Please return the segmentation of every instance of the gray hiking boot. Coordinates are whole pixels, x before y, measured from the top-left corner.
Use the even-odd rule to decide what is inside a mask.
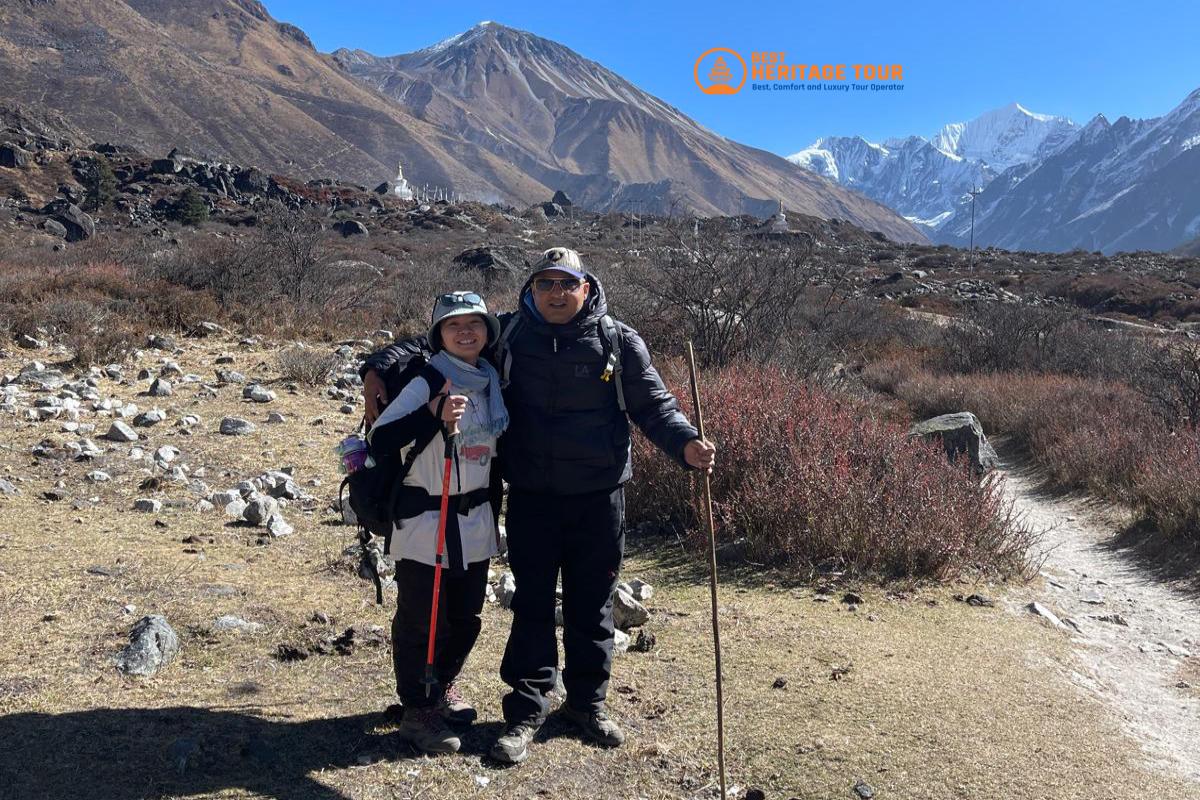
[[[586,710],[576,710],[567,705],[563,705],[561,711],[564,717],[577,725],[588,738],[606,747],[616,747],[622,744],[625,738],[624,733],[616,723],[609,717],[604,709]]]
[[[454,682],[446,687],[442,697],[436,707],[444,720],[453,725],[469,725],[477,719],[477,711],[464,697]]]
[[[407,707],[397,733],[401,738],[411,743],[424,753],[431,754],[445,754],[458,752],[462,743],[457,735],[448,728],[437,707],[423,707],[419,708]]]
[[[504,732],[496,741],[490,751],[491,757],[499,761],[512,764],[522,763],[528,756],[527,746],[538,730],[536,726],[525,724],[513,724],[507,726]]]

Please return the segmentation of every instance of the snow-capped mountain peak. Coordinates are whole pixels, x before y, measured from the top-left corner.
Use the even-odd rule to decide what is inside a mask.
[[[983,162],[997,172],[1039,157],[1043,145],[1048,139],[1059,140],[1064,132],[1075,129],[1076,125],[1067,118],[1032,112],[1015,101],[1005,106],[986,112],[967,122],[952,123],[943,127],[931,140],[934,147],[948,154]]]

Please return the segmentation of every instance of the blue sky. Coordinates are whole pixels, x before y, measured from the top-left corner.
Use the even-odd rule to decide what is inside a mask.
[[[447,3],[358,0],[348,5],[319,0],[265,0],[275,18],[301,26],[322,52],[350,46],[385,56],[422,48],[488,19],[552,39],[604,65],[724,136],[783,155],[799,150],[820,136],[859,134],[873,140],[914,133],[929,136],[947,122],[962,121],[1015,100],[1033,111],[1067,116],[1082,124],[1095,115],[1149,117],[1165,114],[1200,84],[1200,3],[1028,0],[879,3],[755,3],[658,2],[585,4],[563,2]],[[784,51],[788,63],[903,63],[905,91],[850,95],[840,92],[751,92],[747,88],[734,97],[701,94],[692,79],[692,66],[703,51],[717,46],[735,49],[748,59],[750,51]]]

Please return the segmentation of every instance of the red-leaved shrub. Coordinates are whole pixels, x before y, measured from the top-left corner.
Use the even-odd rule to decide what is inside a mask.
[[[991,567],[1005,573],[1020,570],[1032,535],[1013,516],[996,483],[974,481],[962,467],[948,463],[941,449],[907,437],[904,428],[871,420],[832,394],[806,388],[780,372],[736,365],[705,375],[702,390],[708,436],[718,445],[718,467],[711,480],[719,538],[726,540],[743,539],[748,558],[758,563],[804,566],[835,558],[854,570],[890,577],[947,578],[969,567]],[[687,531],[694,544],[705,540],[697,523],[698,480],[685,478],[640,436],[634,443],[636,477],[628,486],[630,521],[670,523]],[[674,386],[677,396],[687,398],[686,387]]]

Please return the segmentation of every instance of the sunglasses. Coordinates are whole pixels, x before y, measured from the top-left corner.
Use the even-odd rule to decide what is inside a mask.
[[[581,286],[582,282],[576,278],[569,277],[562,279],[536,278],[533,282],[533,286],[538,292],[548,293],[554,290],[556,286],[561,287],[565,293],[571,293],[577,290]]]
[[[474,306],[483,305],[483,300],[479,294],[472,292],[454,292],[441,295],[437,300],[436,307],[456,307],[465,305]]]

